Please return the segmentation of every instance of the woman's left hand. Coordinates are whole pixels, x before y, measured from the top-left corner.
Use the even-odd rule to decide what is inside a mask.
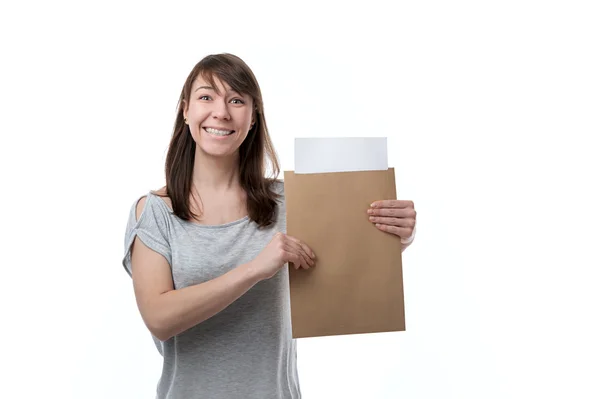
[[[403,200],[382,200],[374,202],[368,210],[369,220],[374,223],[377,228],[383,231],[396,235],[402,239],[402,241],[408,240],[412,241],[412,239],[416,223],[416,213],[413,201]]]

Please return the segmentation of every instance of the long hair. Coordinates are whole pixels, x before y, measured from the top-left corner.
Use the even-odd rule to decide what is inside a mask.
[[[199,74],[216,88],[214,80],[215,76],[239,93],[249,95],[253,98],[255,123],[239,148],[239,164],[240,184],[246,193],[248,216],[261,227],[267,227],[275,221],[278,194],[272,190],[272,184],[278,177],[280,170],[279,163],[266,124],[261,90],[253,73],[244,61],[235,55],[224,53],[207,56],[197,63],[188,76],[182,89],[178,103],[178,109],[165,164],[166,186],[166,194],[171,200],[174,214],[186,221],[198,216],[191,211],[190,200],[196,145],[190,133],[189,126],[185,123],[183,113],[185,106],[190,103],[192,85]]]

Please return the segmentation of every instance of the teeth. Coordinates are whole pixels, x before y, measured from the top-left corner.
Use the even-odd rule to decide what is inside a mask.
[[[220,136],[224,136],[228,135],[232,133],[232,131],[228,130],[219,130],[211,128],[205,128],[206,131],[211,134]]]

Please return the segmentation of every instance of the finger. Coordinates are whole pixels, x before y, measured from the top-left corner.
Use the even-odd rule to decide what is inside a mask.
[[[416,212],[414,209],[406,208],[377,208],[375,209],[371,208],[366,212],[370,215],[375,216],[391,217],[402,218],[409,218],[416,219]]]
[[[414,210],[414,202],[409,200],[380,200],[372,203],[371,206],[373,208],[413,208]]]
[[[298,269],[301,267],[304,269],[309,269],[310,267],[307,263],[305,258],[300,254],[296,251],[292,249],[293,250],[286,250],[287,256],[290,262],[291,262],[296,266],[298,266],[294,268]]]
[[[301,246],[304,251],[307,255],[313,259],[316,258],[316,257],[313,251],[304,243],[298,239],[294,237],[287,235],[287,239],[288,238],[293,242]]]
[[[382,217],[378,217],[370,216],[369,219],[371,222],[376,223],[392,226],[407,227],[414,227],[415,223],[415,219],[404,218]]]
[[[304,262],[306,263],[307,267],[313,266],[314,262],[309,254],[305,250],[305,248],[310,251],[310,250],[305,244],[304,247],[299,240],[289,236],[286,237],[290,239],[288,239],[283,242],[285,251],[299,255]]]
[[[293,253],[301,257],[305,264],[309,267],[314,265],[314,263],[310,256],[304,251],[301,245],[295,242],[291,241],[290,241],[286,243],[285,250],[288,252]]]
[[[375,227],[382,231],[390,233],[402,238],[409,238],[412,232],[412,228],[406,228],[381,224],[375,224]]]

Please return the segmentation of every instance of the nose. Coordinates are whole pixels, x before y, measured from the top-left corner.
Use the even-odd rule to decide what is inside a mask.
[[[214,104],[212,112],[213,118],[218,119],[223,119],[227,120],[230,119],[229,109],[228,108],[227,104],[224,99],[223,100],[219,100],[214,102],[213,104]]]

